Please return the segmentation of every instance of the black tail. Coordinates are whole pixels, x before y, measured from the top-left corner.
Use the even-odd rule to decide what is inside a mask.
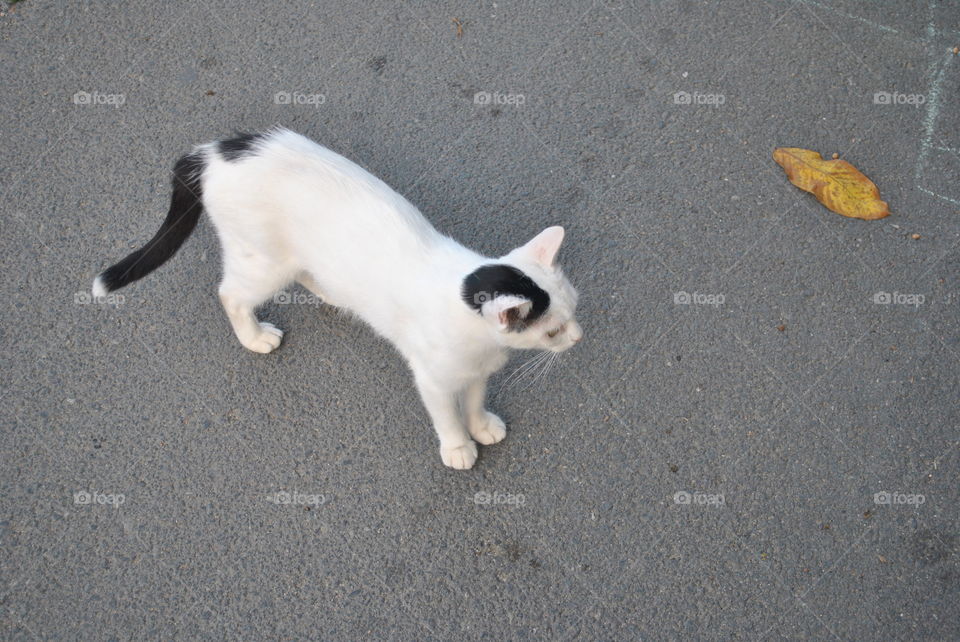
[[[145,276],[160,266],[173,256],[193,231],[203,210],[201,176],[205,165],[202,157],[197,152],[183,157],[176,163],[173,171],[171,204],[166,218],[154,237],[146,244],[100,274],[94,281],[93,290],[95,296],[100,296],[124,286]]]

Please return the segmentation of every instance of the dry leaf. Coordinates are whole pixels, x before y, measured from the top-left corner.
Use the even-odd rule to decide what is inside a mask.
[[[831,210],[844,216],[869,220],[884,218],[890,213],[886,202],[882,201],[877,186],[851,164],[844,160],[824,160],[819,153],[801,148],[775,148],[773,158],[785,171],[791,182],[797,187],[813,194],[824,205]]]

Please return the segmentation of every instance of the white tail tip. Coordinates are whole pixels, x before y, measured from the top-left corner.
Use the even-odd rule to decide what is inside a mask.
[[[93,282],[92,289],[92,293],[95,298],[105,297],[108,293],[107,289],[102,281],[101,276],[98,275]]]

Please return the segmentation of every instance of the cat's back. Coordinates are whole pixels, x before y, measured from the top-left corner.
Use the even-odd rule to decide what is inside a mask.
[[[334,252],[338,255],[365,254],[367,260],[376,260],[376,252],[409,253],[419,251],[443,239],[413,205],[384,182],[351,160],[293,131],[279,128],[251,138],[241,154],[222,154],[222,143],[205,146],[208,162],[204,178],[204,195],[211,200],[213,217],[241,217],[247,229],[258,228],[262,234],[268,225],[270,236],[280,236],[298,252]]]
[[[248,256],[259,256],[288,272],[307,271],[339,305],[356,310],[370,322],[404,306],[411,299],[405,293],[417,284],[436,281],[439,266],[475,261],[473,253],[436,231],[412,204],[378,178],[345,157],[290,130],[275,130],[245,141],[241,152],[222,154],[223,142],[204,146],[207,162],[203,178],[204,200],[222,238]]]

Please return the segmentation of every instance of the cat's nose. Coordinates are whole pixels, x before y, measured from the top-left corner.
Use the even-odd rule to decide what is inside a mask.
[[[568,330],[570,338],[574,344],[578,342],[583,338],[583,333],[581,328],[577,322],[573,321],[570,325]]]

